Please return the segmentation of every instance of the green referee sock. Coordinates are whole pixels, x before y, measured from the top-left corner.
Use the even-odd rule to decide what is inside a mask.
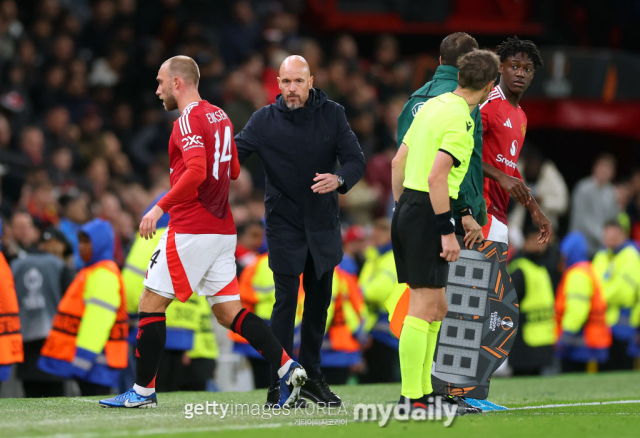
[[[406,316],[404,322],[399,341],[399,355],[402,381],[401,390],[401,395],[413,399],[417,399],[423,396],[422,386],[424,365],[427,348],[429,328],[430,324],[426,321],[412,316]]]
[[[422,377],[422,390],[424,395],[432,394],[433,390],[431,378],[431,372],[438,336],[442,321],[433,321],[430,325],[427,337],[427,344]]]

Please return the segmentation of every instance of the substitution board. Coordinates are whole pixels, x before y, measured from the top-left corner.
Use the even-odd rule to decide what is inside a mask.
[[[432,370],[432,381],[434,392],[480,399],[487,399],[491,375],[505,360],[513,344],[518,326],[519,314],[518,298],[506,269],[507,259],[507,244],[487,241],[474,245],[472,250],[465,249],[462,238],[458,237],[461,251],[459,260],[449,266],[448,284],[446,291],[448,313],[442,324]]]

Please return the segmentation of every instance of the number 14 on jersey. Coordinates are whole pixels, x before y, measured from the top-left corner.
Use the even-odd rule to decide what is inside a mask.
[[[215,147],[214,159],[213,172],[213,176],[219,181],[219,169],[220,163],[228,162],[231,161],[232,156],[231,153],[231,130],[229,126],[225,126],[224,132],[222,152],[221,154],[220,149],[220,137],[218,129],[215,133],[215,140],[216,138]],[[230,171],[230,165],[227,171],[229,177]]]

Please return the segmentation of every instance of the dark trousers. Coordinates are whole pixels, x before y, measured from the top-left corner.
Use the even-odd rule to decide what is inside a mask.
[[[263,359],[259,358],[249,358],[253,373],[254,385],[256,389],[264,388],[268,388],[271,383],[271,371],[269,363]]]
[[[612,344],[609,350],[609,358],[607,362],[599,366],[599,371],[609,371],[628,370],[632,370],[634,360],[627,352],[629,344],[629,341],[625,340],[620,340],[613,337]]]
[[[401,382],[399,355],[398,350],[387,345],[379,341],[374,339],[371,346],[368,350],[364,351],[363,355],[367,365],[367,370],[361,379],[361,383],[378,383]]]
[[[351,372],[349,367],[332,368],[326,367],[322,367],[322,372],[325,378],[326,383],[330,385],[342,385],[346,384]]]
[[[199,358],[195,359],[191,359],[190,364],[184,367],[184,375],[182,379],[181,391],[206,391],[208,382],[214,378],[216,363],[214,359]]]
[[[326,272],[318,279],[311,254],[308,252],[303,275],[303,286],[305,293],[304,310],[301,328],[301,342],[299,358],[299,362],[305,369],[309,377],[315,379],[322,379],[322,374],[320,368],[320,351],[324,334],[327,316],[327,310],[331,301],[333,270]],[[279,274],[274,273],[275,293],[276,300],[270,322],[271,330],[287,352],[291,357],[293,350],[294,329],[299,287],[299,276]],[[272,383],[278,383],[277,369],[271,369],[271,375]]]
[[[583,373],[587,371],[587,363],[583,362],[577,362],[563,359],[561,362],[561,369],[562,373]]]
[[[22,384],[26,399],[27,398],[59,397],[64,397],[64,382],[49,382],[27,381],[23,381]]]
[[[183,380],[185,373],[185,366],[183,362],[184,351],[180,350],[165,350],[162,355],[156,377],[156,391],[164,393],[165,392],[173,392],[180,391],[182,386]]]
[[[111,388],[108,386],[101,385],[77,379],[76,380],[79,386],[80,390],[82,396],[90,396],[107,395],[111,395]]]

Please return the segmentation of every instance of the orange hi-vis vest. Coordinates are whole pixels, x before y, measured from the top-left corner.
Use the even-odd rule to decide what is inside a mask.
[[[581,262],[574,265],[564,274],[558,289],[556,297],[556,310],[557,332],[559,339],[562,333],[562,319],[565,311],[566,301],[566,283],[567,273],[571,270],[580,270],[591,279],[593,286],[593,293],[591,297],[590,307],[590,311],[586,321],[581,331],[582,337],[581,341],[585,347],[592,349],[607,349],[611,346],[612,340],[611,330],[607,324],[605,318],[605,313],[607,309],[607,305],[605,300],[601,283],[590,262]]]
[[[23,340],[20,331],[21,328],[19,316],[19,309],[12,272],[3,254],[0,252],[0,368],[16,363],[20,363],[24,361],[23,344]],[[0,370],[0,380],[6,380],[2,378],[2,373]],[[6,371],[11,370],[8,367]]]
[[[116,320],[111,329],[110,335],[104,348],[104,356],[98,356],[95,363],[113,369],[122,369],[127,367],[128,357],[128,346],[127,342],[128,328],[127,302],[124,284],[120,271],[115,263],[110,260],[103,260],[80,271],[67,290],[58,307],[58,311],[53,321],[53,327],[41,351],[41,360],[49,358],[55,360],[50,362],[57,363],[62,368],[70,367],[76,355],[76,346],[78,333],[85,308],[84,298],[85,284],[91,272],[99,268],[107,269],[118,277],[120,285],[120,294],[121,302],[116,314]],[[56,372],[55,374],[63,375],[66,370],[60,369],[61,373]],[[95,381],[92,383],[107,384],[102,382]]]
[[[327,332],[330,344],[332,350],[350,353],[360,351],[360,345],[353,335],[353,327],[354,321],[349,321],[355,319],[358,324],[361,320],[360,316],[364,308],[364,300],[359,288],[357,277],[346,272],[340,268],[336,267],[334,273],[335,278],[334,283],[338,281],[337,290],[334,290],[335,298],[333,313]],[[344,314],[347,309],[353,314]]]

